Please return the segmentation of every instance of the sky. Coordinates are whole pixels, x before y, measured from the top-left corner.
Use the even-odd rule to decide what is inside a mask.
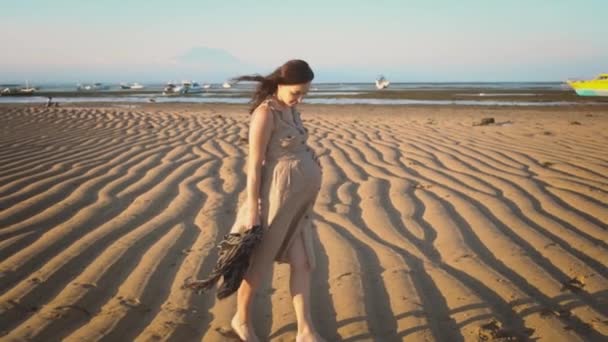
[[[182,0],[177,2],[164,0],[0,0],[0,82],[83,82],[106,81],[143,82],[194,79],[200,82],[219,82],[238,75],[256,73],[267,74],[289,59],[296,58],[307,60],[315,72],[317,82],[369,82],[381,73],[393,82],[560,81],[569,78],[588,78],[608,70],[608,0],[511,0],[507,1],[475,0],[378,0],[368,1],[318,0],[296,1]]]

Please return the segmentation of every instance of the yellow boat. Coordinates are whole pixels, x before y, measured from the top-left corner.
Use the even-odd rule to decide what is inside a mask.
[[[608,96],[608,74],[599,74],[595,79],[591,80],[568,80],[567,83],[575,90],[578,95],[583,96]]]

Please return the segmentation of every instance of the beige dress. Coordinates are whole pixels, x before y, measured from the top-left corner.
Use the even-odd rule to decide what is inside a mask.
[[[268,106],[273,115],[274,126],[269,140],[263,165],[260,193],[261,205],[261,223],[264,228],[264,235],[261,242],[254,251],[250,263],[249,272],[264,272],[269,269],[273,261],[288,262],[288,251],[294,243],[302,241],[310,268],[314,269],[316,264],[311,227],[313,206],[321,185],[321,169],[315,158],[315,154],[307,144],[308,132],[303,126],[299,112],[292,109],[281,110],[274,100],[268,99],[259,106]],[[231,232],[243,232],[248,212],[247,203],[240,207]]]

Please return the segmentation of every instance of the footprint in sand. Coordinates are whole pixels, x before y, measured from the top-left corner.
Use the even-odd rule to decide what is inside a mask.
[[[502,326],[501,322],[495,320],[491,320],[491,321],[487,323],[480,326],[478,332],[478,341],[515,341],[526,340],[534,334],[535,330],[530,328],[525,328],[524,332],[519,332],[513,331]]]
[[[562,287],[562,291],[567,290],[574,291],[572,292],[577,292],[582,291],[585,286],[584,276],[576,276],[561,284],[564,286]]]
[[[414,186],[416,187],[414,188],[419,189],[428,189],[434,186],[431,184],[422,185],[424,184],[418,184]]]

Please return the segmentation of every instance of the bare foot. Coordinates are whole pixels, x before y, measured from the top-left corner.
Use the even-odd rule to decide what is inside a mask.
[[[307,332],[298,333],[296,337],[296,342],[326,342],[318,333],[309,331],[305,331]]]
[[[251,342],[260,342],[256,335],[253,328],[249,324],[240,322],[236,314],[231,321],[231,326],[234,331],[239,337],[242,341]]]

